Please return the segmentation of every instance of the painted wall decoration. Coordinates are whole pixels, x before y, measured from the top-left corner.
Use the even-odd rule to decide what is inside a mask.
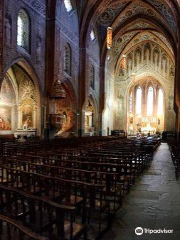
[[[5,78],[2,83],[0,95],[1,102],[8,104],[15,102],[15,93],[13,87],[11,83],[8,79]]]
[[[63,110],[63,109],[57,113],[59,114],[63,117],[62,126],[59,132],[60,133],[70,131],[72,131],[73,126],[74,116],[73,118],[74,114],[73,111],[71,109],[67,110],[69,109],[65,109]]]
[[[54,110],[54,114],[59,114],[57,115],[61,116],[61,127],[58,132],[57,135],[63,134],[61,133],[73,131],[75,119],[74,116],[75,116],[74,111],[72,104],[72,102],[70,98],[69,94],[67,94],[65,99],[61,99],[54,102],[52,101],[50,104],[51,111]]]
[[[11,130],[11,108],[5,107],[0,107],[0,128],[1,132],[3,130]]]
[[[35,100],[35,88],[32,81],[25,75],[21,81],[19,87],[19,94],[20,100],[28,98],[31,99]]]

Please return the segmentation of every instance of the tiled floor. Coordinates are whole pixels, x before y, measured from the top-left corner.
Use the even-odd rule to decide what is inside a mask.
[[[180,240],[180,181],[175,180],[174,168],[168,148],[168,144],[162,143],[155,154],[152,163],[148,169],[137,179],[135,184],[131,190],[130,194],[127,195],[123,202],[122,208],[117,212],[115,220],[111,229],[103,238],[103,240],[135,240],[139,239],[144,240]],[[140,236],[135,234],[135,228],[139,227],[153,229],[172,229],[174,233],[164,234],[156,233],[150,234],[144,233]]]

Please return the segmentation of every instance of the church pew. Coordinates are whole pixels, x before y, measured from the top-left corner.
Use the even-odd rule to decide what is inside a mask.
[[[20,240],[49,240],[49,238],[44,237],[32,231],[28,228],[22,225],[22,224],[15,220],[1,214],[0,215],[0,240]]]
[[[104,229],[108,229],[111,221],[109,221],[110,214],[109,204],[103,197],[103,190],[104,186],[99,184],[90,184],[82,182],[72,181],[64,179],[56,178],[42,175],[34,173],[31,173],[4,166],[2,167],[7,171],[8,183],[6,186],[11,187],[15,187],[22,191],[22,189],[29,194],[32,194],[48,198],[60,204],[72,206],[76,207],[77,211],[81,212],[83,219],[86,219],[85,215],[85,208],[87,213],[91,212],[92,213],[98,213],[98,217],[96,221],[98,220],[99,230],[98,234],[102,234],[101,233]],[[101,228],[102,220],[101,215],[105,216],[105,220],[103,222],[103,229]],[[40,189],[38,193],[33,190],[37,188]],[[92,201],[92,197],[94,200],[96,201]],[[55,194],[58,193],[58,195]]]
[[[101,184],[104,186],[103,191],[106,199],[108,198],[113,204],[113,211],[117,210],[122,200],[122,191],[124,191],[126,187],[121,184],[119,184],[120,179],[119,177],[119,173],[112,172],[105,172],[93,171],[78,169],[71,168],[67,168],[50,165],[45,165],[33,163],[21,160],[8,160],[6,163],[7,166],[11,168],[17,168],[15,169],[31,172],[54,177],[76,181],[95,184]]]
[[[49,239],[54,239],[54,230],[56,230],[56,234],[58,238],[65,239],[79,239],[83,234],[86,240],[86,228],[85,224],[78,224],[73,221],[73,214],[76,208],[69,206],[64,206],[53,202],[45,198],[28,194],[26,192],[13,188],[7,187],[0,185],[1,202],[0,206],[0,210],[2,214],[11,218],[17,220],[22,223],[27,227],[36,232],[45,235],[47,235]],[[67,211],[70,215],[69,219],[65,218]],[[21,216],[21,218],[18,217]]]

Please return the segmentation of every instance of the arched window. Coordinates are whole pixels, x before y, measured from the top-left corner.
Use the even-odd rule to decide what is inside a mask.
[[[69,44],[67,43],[66,42],[64,53],[64,71],[69,75],[71,75],[71,49]]]
[[[153,95],[154,95],[153,87],[149,87],[148,89],[147,102],[147,115],[151,116],[153,113],[153,107],[154,99]]]
[[[132,114],[133,112],[133,94],[131,91],[129,99],[129,113]]]
[[[163,101],[164,103],[164,98],[162,89],[159,89],[158,96],[158,116],[162,116],[163,114],[163,110],[164,105]]]
[[[139,86],[136,91],[136,114],[139,115],[141,114],[142,100],[142,90]]]
[[[95,33],[93,28],[90,33],[90,37],[93,42],[95,39]]]
[[[71,12],[73,9],[72,5],[70,0],[64,0],[65,7],[67,11],[67,12]]]
[[[26,50],[29,51],[29,47],[30,33],[30,21],[29,17],[27,13],[24,9],[21,9],[18,14],[17,25],[17,45],[20,46]]]
[[[90,67],[89,78],[90,86],[93,90],[94,89],[95,81],[95,72],[94,67],[92,64]]]

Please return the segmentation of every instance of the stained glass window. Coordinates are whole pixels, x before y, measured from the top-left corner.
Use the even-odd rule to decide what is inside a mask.
[[[92,29],[90,33],[90,37],[93,42],[95,39],[95,33],[93,29]]]
[[[142,90],[139,86],[136,91],[136,114],[139,115],[141,114],[142,100]]]
[[[73,8],[70,0],[64,0],[65,7],[67,11],[68,12],[72,11]]]
[[[29,40],[30,32],[30,22],[29,17],[25,10],[23,9],[21,9],[18,14],[17,27],[17,45],[22,47],[28,51],[29,51],[29,42],[30,38]]]
[[[147,102],[147,115],[151,116],[153,113],[153,109],[154,99],[153,95],[154,95],[153,87],[149,87],[148,89]]]

